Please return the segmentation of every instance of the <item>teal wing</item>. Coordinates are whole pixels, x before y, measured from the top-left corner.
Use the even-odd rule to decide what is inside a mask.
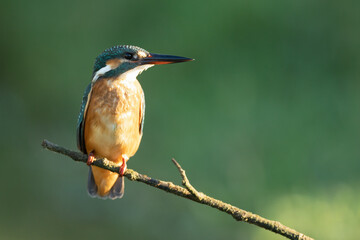
[[[92,85],[91,82],[87,87],[84,93],[83,97],[80,111],[77,124],[77,146],[80,151],[86,154],[87,154],[87,150],[86,149],[84,136],[85,120],[86,113],[88,102],[90,98],[90,93]]]
[[[143,130],[145,115],[145,98],[143,93],[142,96],[141,100],[140,113],[140,118],[139,131],[141,135],[143,134]]]

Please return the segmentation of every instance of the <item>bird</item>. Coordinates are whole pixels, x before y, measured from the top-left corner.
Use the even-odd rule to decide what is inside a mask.
[[[80,151],[88,155],[87,162],[89,169],[87,189],[88,193],[91,197],[96,197],[104,199],[113,199],[122,198],[124,193],[124,174],[127,168],[127,161],[137,152],[142,138],[145,113],[145,100],[144,93],[137,77],[142,72],[155,65],[185,62],[194,60],[193,59],[184,57],[151,53],[139,47],[130,45],[118,45],[104,50],[95,60],[91,81],[86,88],[83,97],[77,124],[77,146]],[[93,161],[100,158],[105,158],[113,162],[119,166],[119,172],[115,173],[92,165]]]

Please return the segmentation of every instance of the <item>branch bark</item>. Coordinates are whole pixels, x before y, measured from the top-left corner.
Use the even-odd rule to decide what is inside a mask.
[[[266,219],[258,215],[241,209],[213,198],[201,192],[198,192],[190,183],[184,171],[176,160],[172,159],[173,162],[178,169],[182,178],[182,183],[185,188],[174,184],[171,182],[154,179],[145,175],[143,175],[131,169],[127,169],[124,174],[129,180],[141,182],[154,187],[176,195],[185,198],[192,200],[199,203],[204,204],[217,209],[230,215],[238,221],[242,221],[247,222],[281,235],[289,239],[298,240],[313,240],[313,238],[307,236],[276,221]],[[64,148],[47,140],[43,140],[42,146],[47,149],[67,156],[76,161],[87,163],[87,155]],[[92,165],[114,172],[119,172],[119,167],[112,162],[106,159],[97,159]]]

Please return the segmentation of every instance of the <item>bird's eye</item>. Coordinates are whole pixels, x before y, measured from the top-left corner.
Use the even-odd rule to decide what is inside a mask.
[[[137,61],[139,57],[138,56],[137,54],[134,54],[132,58],[132,60]]]
[[[133,58],[133,54],[132,54],[128,52],[124,54],[124,58],[128,60],[131,60]]]

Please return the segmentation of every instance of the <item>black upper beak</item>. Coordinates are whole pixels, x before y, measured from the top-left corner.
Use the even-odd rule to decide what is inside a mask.
[[[151,53],[150,55],[142,59],[141,62],[143,64],[164,64],[177,63],[189,61],[195,60],[193,59],[184,57],[169,55],[155,54]]]

